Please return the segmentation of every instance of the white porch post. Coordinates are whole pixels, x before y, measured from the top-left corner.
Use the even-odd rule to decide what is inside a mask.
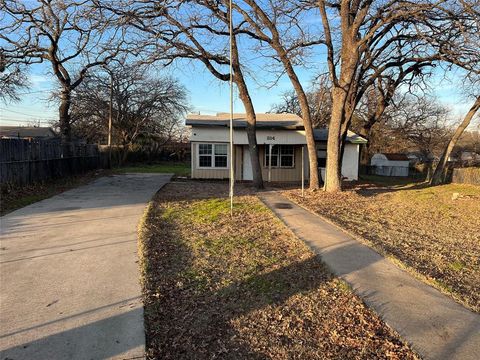
[[[269,165],[268,176],[268,182],[271,182],[271,170],[272,154],[272,146],[273,145],[269,144],[269,162],[268,167]]]
[[[302,157],[301,164],[301,185],[302,197],[304,197],[304,161],[305,163],[304,154],[304,145],[302,145],[301,152],[301,159]]]

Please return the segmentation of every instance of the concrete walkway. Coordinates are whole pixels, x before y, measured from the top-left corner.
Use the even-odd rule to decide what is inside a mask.
[[[13,212],[1,218],[0,282],[1,296],[0,314],[1,318],[0,341],[1,359],[124,359],[143,358],[145,343],[143,321],[143,312],[137,255],[137,225],[143,213],[146,204],[156,191],[169,181],[171,175],[149,174],[129,174],[100,178],[88,185],[80,187]]]
[[[405,339],[426,359],[480,359],[480,316],[463,307],[433,288],[417,280],[368,247],[362,244],[335,226],[306,210],[296,205],[278,193],[262,193],[261,199],[294,233],[316,251],[335,274],[347,281],[358,295],[384,319],[386,323],[397,331]]]

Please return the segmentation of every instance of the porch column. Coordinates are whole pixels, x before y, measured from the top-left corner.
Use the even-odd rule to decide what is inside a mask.
[[[272,146],[273,145],[269,144],[269,162],[268,167],[269,165],[268,174],[268,182],[271,182],[271,167],[272,151]]]

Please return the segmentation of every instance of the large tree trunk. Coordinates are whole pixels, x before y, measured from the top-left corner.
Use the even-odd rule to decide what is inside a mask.
[[[430,185],[438,185],[444,183],[446,180],[446,167],[449,157],[457,142],[463,133],[470,123],[472,119],[476,113],[480,108],[480,96],[478,96],[473,106],[472,106],[462,122],[458,127],[455,132],[444,151],[430,181]]]
[[[327,148],[326,176],[325,183],[325,191],[330,192],[334,192],[341,191],[341,174],[339,169],[341,146],[341,129],[344,118],[344,107],[346,95],[342,89],[336,87],[333,89],[332,112],[329,126]]]
[[[245,108],[247,119],[247,136],[253,176],[253,183],[256,189],[260,189],[264,188],[259,156],[259,154],[256,136],[256,115],[252,101],[246,84],[243,75],[239,61],[238,54],[238,50],[235,35],[232,38],[232,53],[233,57],[232,66],[234,71],[234,75],[233,79],[239,91],[239,96]]]
[[[307,150],[309,158],[309,187],[311,190],[315,190],[319,189],[318,162],[316,146],[314,137],[313,126],[307,97],[295,71],[288,57],[288,55],[283,48],[276,46],[276,50],[282,62],[297,95],[302,113],[302,118],[304,126],[307,146]]]
[[[59,111],[59,124],[62,141],[63,143],[67,143],[71,142],[71,130],[70,117],[71,95],[71,91],[67,89],[63,89],[61,93]]]
[[[248,140],[250,157],[252,166],[253,179],[253,183],[256,189],[264,189],[263,181],[259,157],[259,154],[256,136],[256,116],[254,108],[247,88],[244,82],[242,76],[236,83],[239,90],[239,96],[244,106],[246,111],[247,121],[247,136]]]
[[[341,53],[341,59],[340,78],[337,84],[334,84],[332,95],[332,111],[329,129],[327,147],[327,163],[326,172],[325,191],[330,192],[342,191],[341,172],[341,155],[343,134],[347,131],[355,106],[355,86],[355,75],[359,59],[358,46],[355,40],[355,34],[349,34],[352,38],[347,38],[343,40],[344,42]]]

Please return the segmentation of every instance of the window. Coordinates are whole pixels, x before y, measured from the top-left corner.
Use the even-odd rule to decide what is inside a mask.
[[[228,164],[228,144],[199,144],[198,155],[198,168],[227,168]]]
[[[286,167],[284,168],[294,167],[294,145],[273,145],[271,151],[271,166],[274,167]],[[269,146],[265,146],[265,167],[269,167]]]
[[[226,168],[227,166],[227,155],[228,149],[226,144],[217,144],[213,146],[215,150],[214,153],[215,167]]]

